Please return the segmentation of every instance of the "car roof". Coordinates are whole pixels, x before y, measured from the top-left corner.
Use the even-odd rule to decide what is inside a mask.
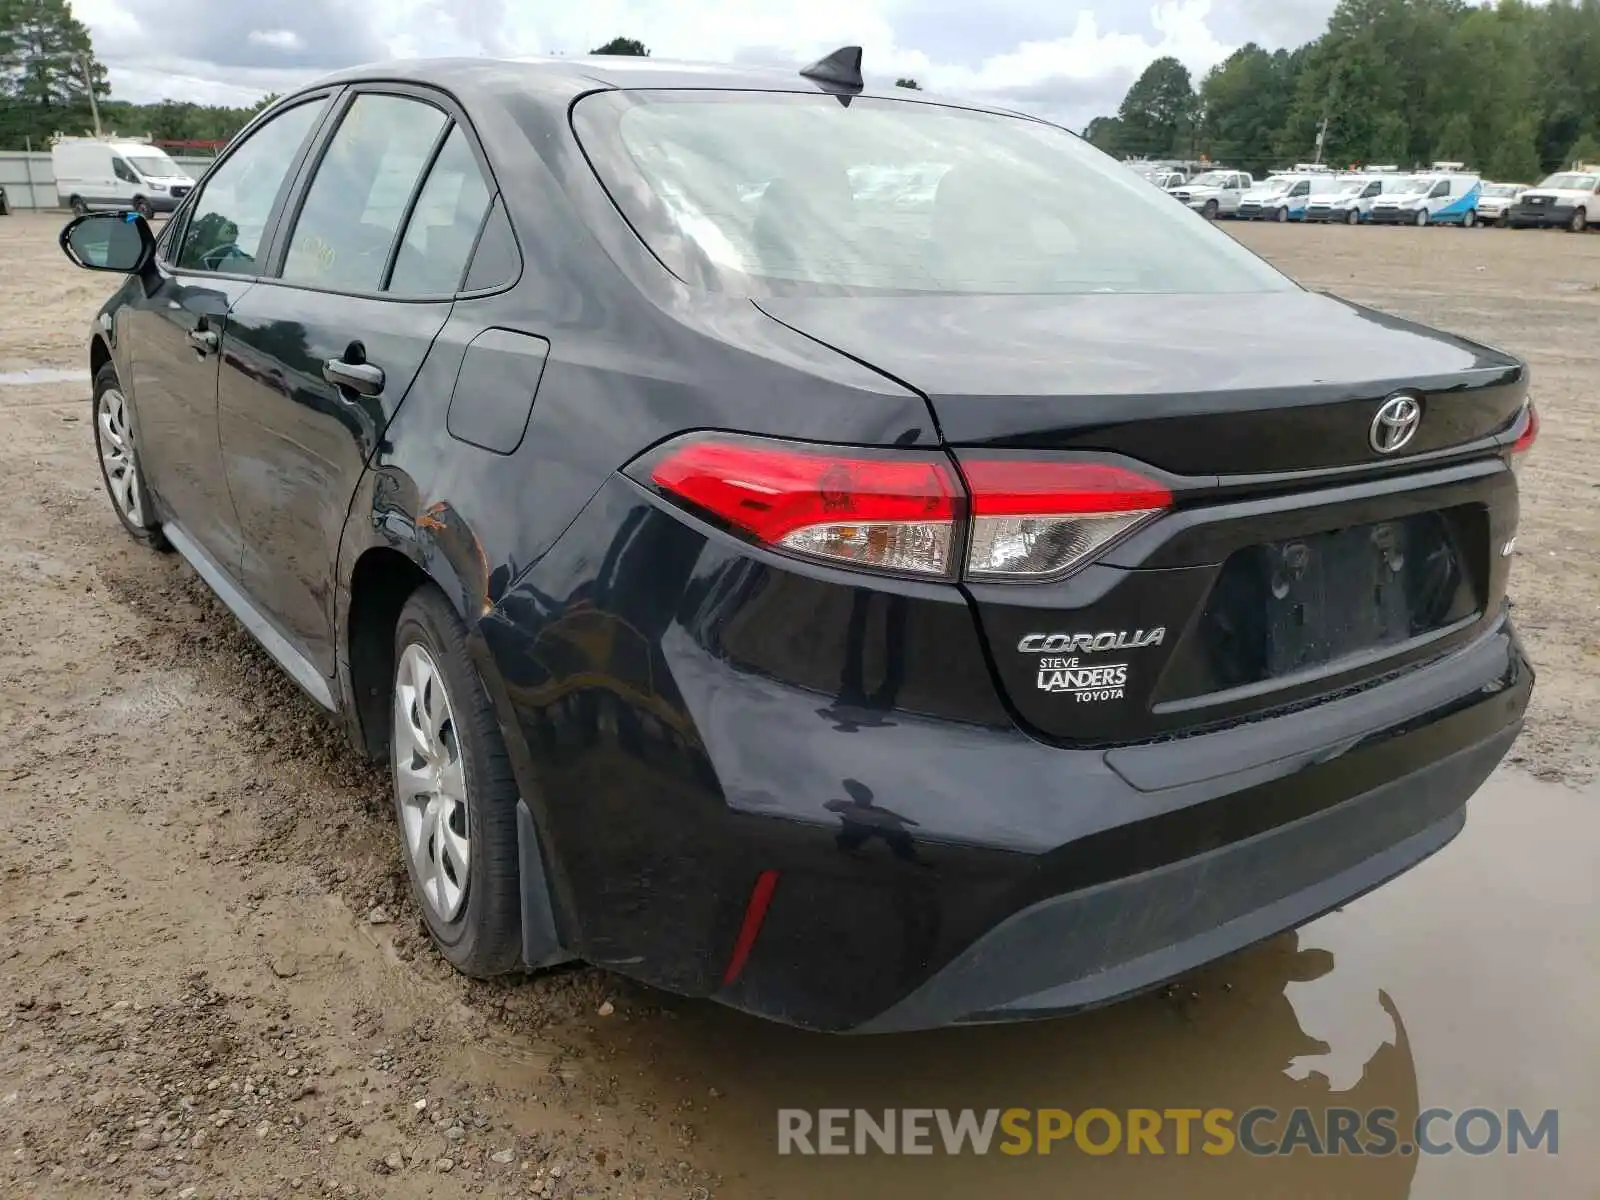
[[[800,68],[721,64],[621,55],[591,55],[505,58],[445,58],[398,60],[352,67],[323,77],[301,90],[337,84],[378,81],[416,83],[454,91],[459,88],[481,89],[500,94],[532,91],[569,100],[598,89],[699,89],[840,94],[839,90],[800,75]],[[999,106],[894,86],[868,86],[845,94],[930,102],[1039,120],[1035,115]]]

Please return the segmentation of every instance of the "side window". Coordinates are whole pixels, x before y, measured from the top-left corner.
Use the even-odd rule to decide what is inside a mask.
[[[181,269],[248,274],[254,273],[272,209],[298,152],[327,103],[325,99],[302,104],[283,112],[258,128],[218,166],[189,207],[190,214],[177,249],[176,265]]]
[[[112,163],[113,173],[118,180],[136,184],[140,182],[139,178],[130,166],[121,157],[112,157]]]
[[[1374,197],[1380,194],[1382,189],[1382,182],[1373,182],[1368,184],[1362,194],[1362,198],[1367,198]]]
[[[465,291],[477,291],[501,286],[514,281],[520,269],[521,262],[517,244],[504,207],[503,199],[497,197],[489,213],[464,285]]]
[[[1440,181],[1433,189],[1429,196],[1432,198],[1445,197],[1450,194],[1450,183],[1447,181]]]
[[[291,235],[282,272],[284,281],[343,291],[376,292],[409,201],[447,118],[439,109],[417,100],[383,94],[361,94],[348,108],[317,167]]]
[[[452,130],[435,161],[417,199],[401,243],[387,291],[400,295],[436,295],[453,293],[459,289],[489,204],[490,192],[478,166],[466,133],[458,126]]]
[[[1290,193],[1291,196],[1301,196],[1309,194],[1310,186],[1309,181],[1302,181],[1294,185]]]

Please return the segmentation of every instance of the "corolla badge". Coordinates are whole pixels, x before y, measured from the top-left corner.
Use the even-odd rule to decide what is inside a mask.
[[[1164,627],[1156,627],[1150,630],[1110,631],[1095,634],[1087,633],[1031,633],[1022,637],[1017,648],[1020,653],[1093,653],[1111,650],[1139,649],[1162,644],[1166,631]]]
[[[1385,400],[1376,413],[1370,426],[1369,439],[1372,448],[1380,454],[1392,454],[1408,444],[1419,428],[1422,415],[1422,406],[1419,398],[1410,393],[1396,393]]]

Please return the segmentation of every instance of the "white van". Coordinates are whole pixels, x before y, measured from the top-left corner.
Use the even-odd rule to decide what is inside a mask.
[[[1330,180],[1324,189],[1312,191],[1303,220],[1310,222],[1334,222],[1357,224],[1368,220],[1374,204],[1385,193],[1395,193],[1409,183],[1409,177],[1390,174],[1374,174],[1357,173],[1342,175]]]
[[[60,203],[80,214],[95,208],[134,209],[147,216],[155,212],[171,212],[196,182],[159,148],[145,140],[109,137],[105,138],[59,136],[51,142],[52,169]]]
[[[1301,219],[1304,215],[1312,187],[1322,183],[1321,179],[1311,174],[1282,173],[1271,175],[1257,183],[1242,195],[1237,211],[1238,218],[1247,220],[1265,219],[1281,222]]]
[[[1428,172],[1411,177],[1401,190],[1380,196],[1373,204],[1369,216],[1370,222],[1424,226],[1430,224],[1453,224],[1472,228],[1477,222],[1477,203],[1483,184],[1478,174],[1463,172]]]

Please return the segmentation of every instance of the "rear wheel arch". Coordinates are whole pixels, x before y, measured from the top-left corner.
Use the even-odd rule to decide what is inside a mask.
[[[375,761],[387,761],[391,736],[389,704],[395,669],[394,638],[400,614],[410,596],[421,586],[435,581],[408,556],[386,545],[365,550],[352,566],[348,588],[349,602],[346,620],[346,650],[352,703],[359,748]]]

